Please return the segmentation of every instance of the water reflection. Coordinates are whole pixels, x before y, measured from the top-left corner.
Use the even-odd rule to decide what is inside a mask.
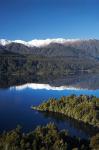
[[[45,92],[49,95],[47,96],[56,97],[58,96],[56,95],[60,96],[69,95],[75,94],[76,95],[83,95],[81,94],[85,95],[89,95],[89,96],[93,95],[99,97],[99,89],[95,90],[83,89],[76,87],[78,88],[70,86],[64,86],[66,85],[62,86],[58,86],[60,87],[56,86],[56,87],[52,85],[46,84],[30,83],[25,83],[27,84],[13,86],[8,89],[12,90],[19,91],[30,89],[34,91],[35,90],[40,90],[51,91],[55,91],[54,94],[54,95],[50,95],[49,93],[51,92]],[[52,92],[50,93],[52,94]],[[59,91],[61,92],[58,92]]]
[[[70,87],[74,87],[78,89],[90,89],[94,90],[99,89],[99,74],[90,74],[80,73],[82,74],[73,75],[63,76],[59,78],[55,78],[52,76],[44,76],[46,77],[32,75],[26,76],[28,75],[18,76],[0,76],[0,88],[6,88],[11,86],[20,85],[28,83],[33,83],[48,84],[55,87],[64,86]]]
[[[80,121],[78,121],[72,118],[69,118],[69,117],[62,114],[50,112],[38,112],[43,114],[45,118],[49,118],[52,119],[50,118],[54,119],[54,120],[60,129],[64,128],[69,130],[69,132],[71,135],[75,135],[75,131],[80,137],[88,137],[86,138],[91,137],[94,135],[99,132],[99,128],[97,127],[93,127],[91,124],[90,126],[87,122],[86,124]],[[58,125],[61,124],[60,126]],[[61,123],[62,121],[62,125]]]

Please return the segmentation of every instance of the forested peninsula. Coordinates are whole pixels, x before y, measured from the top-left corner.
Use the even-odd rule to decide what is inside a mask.
[[[33,109],[40,111],[44,111],[51,112],[60,113],[72,118],[76,119],[80,121],[83,121],[85,123],[91,124],[91,125],[99,127],[99,98],[94,97],[96,96],[91,96],[81,95],[79,96],[73,95],[69,96],[64,96],[57,100],[58,99],[53,98],[49,99],[50,100],[44,102],[38,106],[32,106],[32,110]]]

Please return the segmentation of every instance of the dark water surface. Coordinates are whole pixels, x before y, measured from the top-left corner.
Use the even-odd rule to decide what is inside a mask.
[[[65,86],[57,87],[53,87],[49,85],[45,84],[27,84],[23,85],[10,87],[6,89],[0,89],[0,131],[13,129],[14,128],[19,124],[22,126],[24,131],[30,131],[36,127],[38,125],[44,125],[50,122],[54,122],[59,128],[60,129],[67,129],[70,133],[70,134],[74,136],[78,136],[82,138],[87,138],[94,134],[95,134],[96,130],[91,127],[92,126],[85,125],[74,120],[63,116],[62,115],[50,113],[50,114],[38,112],[38,111],[31,110],[31,105],[37,105],[50,98],[54,97],[59,98],[62,96],[64,96],[74,94],[78,95],[83,94],[90,95],[94,95],[98,97],[99,97],[99,89],[92,90],[82,89],[78,89],[68,86],[70,87]]]

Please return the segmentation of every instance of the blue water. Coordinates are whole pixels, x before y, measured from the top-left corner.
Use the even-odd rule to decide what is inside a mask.
[[[36,127],[38,125],[44,125],[50,122],[53,122],[61,129],[65,128],[66,129],[70,132],[71,135],[76,136],[83,138],[85,138],[91,136],[78,126],[75,126],[75,123],[71,120],[65,119],[60,118],[62,117],[56,117],[53,115],[46,115],[42,113],[32,110],[30,109],[31,105],[37,105],[49,99],[50,98],[54,97],[59,98],[62,96],[64,96],[74,94],[78,95],[83,94],[90,95],[94,95],[98,97],[99,97],[99,90],[60,90],[62,91],[56,90],[37,89],[26,88],[21,90],[13,89],[7,88],[9,89],[0,89],[0,131],[13,129],[14,128],[19,124],[22,126],[24,131],[30,131]]]

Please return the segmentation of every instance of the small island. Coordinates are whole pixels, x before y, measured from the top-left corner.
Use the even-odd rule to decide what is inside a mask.
[[[41,111],[53,112],[63,114],[71,118],[73,118],[77,120],[82,121],[82,122],[90,124],[94,126],[99,127],[99,98],[94,97],[96,96],[91,96],[81,95],[79,96],[73,95],[69,96],[64,96],[57,100],[58,99],[53,98],[49,99],[50,100],[44,102],[38,106],[32,106],[32,109],[36,110]]]

